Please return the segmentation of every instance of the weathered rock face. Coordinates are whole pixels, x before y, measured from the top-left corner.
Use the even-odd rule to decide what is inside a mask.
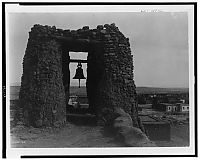
[[[69,97],[69,51],[84,51],[88,52],[87,67],[87,93],[90,107],[93,112],[98,116],[99,120],[103,120],[106,124],[112,122],[116,117],[115,109],[120,107],[124,109],[124,111],[130,115],[133,121],[133,126],[138,127],[137,117],[136,96],[135,86],[133,78],[133,59],[131,53],[129,41],[119,30],[114,24],[109,25],[105,24],[104,26],[100,25],[95,29],[91,29],[87,26],[75,31],[73,30],[65,30],[57,29],[54,27],[35,25],[31,30],[23,63],[23,71],[20,94],[20,101],[23,108],[24,116],[24,120],[26,124],[36,126],[42,126],[53,125],[56,123],[61,123],[65,121],[65,113],[66,103]]]
[[[113,127],[114,131],[116,132],[118,137],[123,140],[126,145],[136,147],[155,147],[156,145],[155,143],[149,140],[149,139],[142,130],[143,129],[140,125],[137,129],[137,127],[133,127],[133,122],[129,114],[125,112],[124,111],[124,110],[120,108],[116,108],[115,110],[116,116],[115,120],[114,118]]]

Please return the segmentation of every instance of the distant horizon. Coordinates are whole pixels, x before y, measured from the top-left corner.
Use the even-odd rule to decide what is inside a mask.
[[[140,87],[140,88],[144,87],[142,88],[180,88],[189,89],[189,87],[163,87],[157,86],[159,87],[155,86],[136,86],[136,88]],[[12,83],[11,82],[10,87],[13,86],[13,87],[16,86],[21,86],[20,83],[21,82],[15,82],[17,83]],[[70,85],[70,87],[78,87],[78,85]],[[86,85],[82,85],[82,87],[86,87]]]

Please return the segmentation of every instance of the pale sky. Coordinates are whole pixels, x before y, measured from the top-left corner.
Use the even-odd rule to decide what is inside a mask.
[[[134,57],[134,79],[137,86],[160,87],[189,87],[189,65],[188,42],[188,26],[187,13],[162,12],[150,13],[140,12],[114,13],[100,13],[94,12],[92,13],[9,13],[8,20],[9,46],[9,64],[10,83],[18,83],[21,81],[22,71],[22,62],[28,39],[28,33],[33,25],[36,24],[56,26],[55,28],[76,30],[86,25],[92,29],[101,24],[109,24],[114,23],[125,36],[129,38],[131,46],[131,51]],[[71,78],[74,76],[77,63],[73,65],[70,65],[71,71]],[[87,53],[78,54],[77,53],[72,54],[73,55],[84,59]],[[73,79],[72,84],[77,83]],[[86,76],[86,65],[84,69]],[[86,85],[84,80],[82,85]]]

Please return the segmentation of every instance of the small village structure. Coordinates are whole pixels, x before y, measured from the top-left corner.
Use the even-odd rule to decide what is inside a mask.
[[[161,103],[157,105],[155,109],[160,110],[158,111],[169,112],[174,112],[178,111],[178,107],[176,105],[167,103]]]
[[[179,113],[180,112],[187,113],[189,112],[189,104],[182,103],[178,103],[176,104],[178,108]]]
[[[159,111],[176,113],[178,112],[182,112],[184,113],[189,112],[189,104],[177,103],[173,104],[169,103],[160,103],[158,104],[153,108]]]

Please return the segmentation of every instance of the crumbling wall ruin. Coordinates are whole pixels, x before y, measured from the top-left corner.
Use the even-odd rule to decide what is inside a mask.
[[[96,29],[91,29],[87,26],[77,30],[68,30],[56,29],[56,27],[44,26],[37,24],[31,29],[25,54],[23,61],[23,72],[20,93],[20,103],[23,108],[24,120],[26,124],[38,127],[59,124],[65,122],[66,106],[69,96],[69,51],[88,51],[87,68],[87,93],[90,107],[97,116],[100,123],[107,124],[113,121],[116,116],[115,111],[116,109],[121,108],[132,117],[134,127],[138,127],[138,121],[135,84],[133,78],[133,60],[130,48],[129,39],[124,36],[114,24],[99,25]]]

